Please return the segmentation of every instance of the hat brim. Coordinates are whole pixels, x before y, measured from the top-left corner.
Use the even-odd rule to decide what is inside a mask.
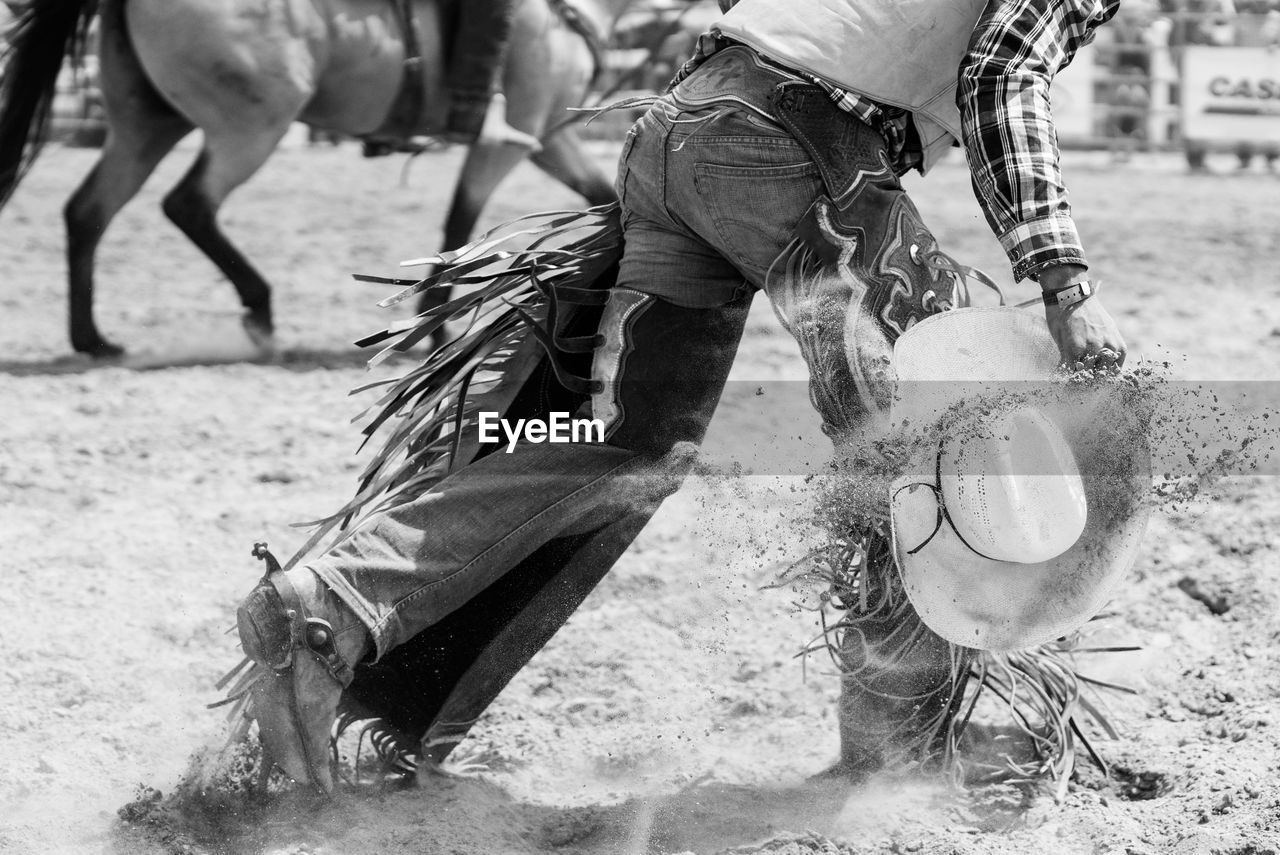
[[[1150,512],[1146,496],[1151,484],[1150,453],[1144,426],[1116,388],[1071,389],[1050,381],[1030,400],[1060,427],[1078,463],[1088,508],[1083,533],[1071,548],[1049,561],[1031,564],[990,560],[969,549],[946,520],[920,550],[908,555],[933,532],[937,506],[930,490],[899,491],[907,483],[937,484],[932,461],[920,461],[917,471],[898,479],[891,490],[890,515],[895,554],[907,596],[925,624],[944,639],[966,647],[997,651],[1029,648],[1074,632],[1102,610],[1137,559]],[[931,335],[914,340],[911,347],[926,354],[939,344],[962,341],[993,354],[1031,353],[1026,359],[977,357],[976,364],[945,377],[955,366],[909,369],[899,381],[955,380],[958,372],[967,379],[990,381],[1051,379],[1056,351],[1042,318],[1028,319],[1028,313],[1005,309],[957,310],[930,318]],[[920,401],[895,401],[895,414],[911,411]],[[938,401],[926,401],[922,412],[934,416],[941,410]],[[952,389],[950,404],[968,397],[963,387]],[[917,507],[923,494],[932,507]]]

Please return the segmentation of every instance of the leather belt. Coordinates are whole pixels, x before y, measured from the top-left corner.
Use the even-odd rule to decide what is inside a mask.
[[[816,92],[821,92],[820,88],[801,77],[765,60],[754,50],[742,44],[734,44],[716,52],[672,90],[670,97],[682,108],[691,109],[720,104],[731,103],[748,108],[773,122],[779,122],[773,104],[775,90],[780,84],[791,83],[810,87]]]

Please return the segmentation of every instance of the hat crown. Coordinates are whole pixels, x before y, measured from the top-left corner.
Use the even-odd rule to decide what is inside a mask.
[[[1079,539],[1087,520],[1087,501],[1075,457],[1063,432],[1036,407],[1021,407],[1000,416],[993,424],[944,444],[939,461],[940,488],[950,519],[963,540],[986,558],[1023,564],[1038,564],[1062,554]]]

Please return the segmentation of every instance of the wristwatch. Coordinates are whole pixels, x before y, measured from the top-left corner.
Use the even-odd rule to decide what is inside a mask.
[[[1044,292],[1042,296],[1043,301],[1046,306],[1065,308],[1082,302],[1094,294],[1098,287],[1097,283],[1086,280],[1066,287]]]

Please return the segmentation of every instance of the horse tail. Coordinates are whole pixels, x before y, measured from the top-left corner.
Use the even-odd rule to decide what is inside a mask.
[[[0,50],[0,156],[0,208],[5,205],[43,146],[59,73],[65,56],[79,56],[84,48],[90,23],[98,8],[99,0],[39,0],[24,5],[10,28],[7,46]]]

